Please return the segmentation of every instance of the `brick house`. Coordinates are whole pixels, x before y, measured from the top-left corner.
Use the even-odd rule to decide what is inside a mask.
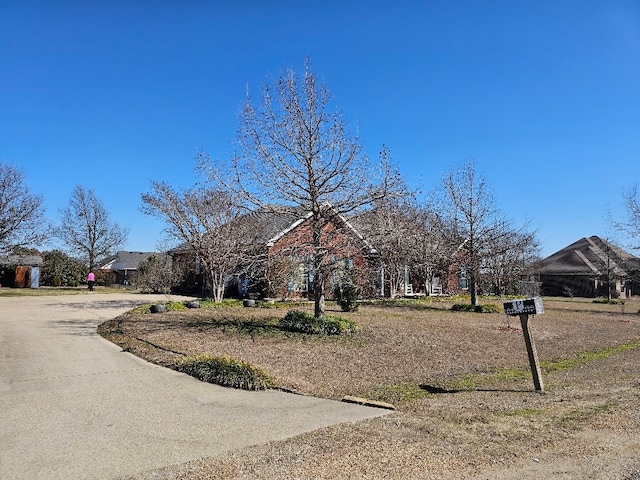
[[[314,288],[314,282],[312,265],[313,257],[311,213],[307,213],[288,226],[271,237],[266,241],[269,289],[278,296],[311,296]],[[334,287],[345,279],[345,275],[351,275],[361,291],[365,294],[371,290],[376,268],[377,252],[351,223],[328,207],[328,213],[322,230],[323,244],[330,253],[324,260],[323,265],[327,273],[325,288],[327,295],[331,296]]]
[[[577,241],[544,259],[530,269],[528,273],[531,279],[540,281],[543,295],[558,296],[577,296],[586,297],[607,296],[609,288],[613,296],[626,296],[637,295],[640,290],[640,259],[605,240],[597,236],[591,236]]]
[[[164,255],[152,252],[122,251],[118,251],[116,254],[109,257],[100,262],[99,270],[97,273],[99,282],[108,285],[121,285],[126,287],[131,286],[136,284],[136,277],[138,269],[141,263],[146,260],[152,255],[161,256]]]
[[[225,287],[225,297],[256,296],[282,298],[300,297],[304,298],[313,296],[314,282],[312,265],[313,257],[311,218],[312,214],[295,208],[267,207],[243,216],[234,221],[242,222],[252,230],[253,257],[263,259],[258,265],[252,265],[228,276]],[[375,269],[376,251],[349,221],[326,205],[322,233],[323,243],[330,252],[322,264],[327,273],[325,280],[325,294],[331,297],[334,286],[348,274],[353,275],[354,282],[365,292],[370,289]],[[168,252],[173,258],[174,265],[185,270],[184,280],[179,290],[207,294],[207,283],[199,266],[198,260],[189,246],[184,244]]]

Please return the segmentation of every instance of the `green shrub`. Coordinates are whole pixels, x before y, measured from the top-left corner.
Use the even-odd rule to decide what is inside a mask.
[[[140,305],[134,308],[130,311],[130,313],[135,314],[146,314],[150,313],[150,311],[152,304],[148,303],[146,304]]]
[[[166,308],[166,311],[182,311],[188,309],[183,303],[179,302],[167,302],[163,304]],[[152,304],[149,303],[138,306],[131,310],[131,313],[136,314],[147,314],[151,312]]]
[[[501,312],[496,305],[490,304],[475,305],[467,304],[454,304],[451,308],[451,310],[456,311],[463,311],[481,313],[496,313]]]
[[[263,369],[251,365],[243,361],[229,357],[215,357],[207,355],[200,355],[198,356],[185,358],[176,364],[176,370],[187,374],[205,382],[216,384],[223,386],[247,390],[264,390],[273,387],[274,383],[270,376]]]
[[[500,309],[495,305],[491,304],[484,304],[476,306],[475,311],[481,313],[499,313]]]
[[[337,304],[341,307],[342,311],[347,312],[357,311],[358,307],[357,299],[358,301],[359,292],[356,286],[352,282],[348,282],[342,285],[337,285],[334,289],[334,298]]]
[[[206,298],[201,300],[200,301],[200,308],[229,308],[242,306],[241,300],[235,299],[224,299],[220,302],[215,302],[210,298]]]
[[[614,298],[610,300],[604,297],[599,297],[595,299],[594,298],[593,303],[604,304],[614,304],[614,305],[618,304],[623,305],[625,304],[625,300],[623,299]]]
[[[260,308],[271,309],[279,309],[290,308],[293,306],[293,302],[277,301],[270,301],[262,300],[257,302],[256,306]]]
[[[329,335],[337,335],[350,333],[354,333],[357,329],[357,325],[355,321],[343,317],[331,316],[326,316],[321,319],[323,327],[322,328],[324,334]]]
[[[452,311],[474,311],[474,306],[470,304],[454,304],[451,308]]]
[[[357,326],[356,322],[343,317],[325,316],[321,318],[317,318],[310,314],[297,310],[291,310],[278,322],[281,328],[294,332],[310,334],[339,335],[345,333],[352,333],[357,330]]]
[[[83,263],[70,257],[65,253],[59,250],[54,250],[42,253],[43,261],[40,282],[43,285],[50,285],[58,287],[63,286],[77,287],[80,283],[84,281],[88,272]]]
[[[169,311],[183,311],[187,309],[187,307],[181,302],[167,302],[166,304],[165,302],[166,310]]]

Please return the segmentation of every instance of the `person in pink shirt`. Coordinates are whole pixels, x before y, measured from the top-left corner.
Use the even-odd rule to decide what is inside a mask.
[[[95,275],[93,272],[89,272],[88,277],[87,275],[87,280],[89,292],[93,292],[93,288],[95,283]]]

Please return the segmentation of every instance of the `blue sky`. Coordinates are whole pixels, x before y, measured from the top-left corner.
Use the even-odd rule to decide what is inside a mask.
[[[100,2],[0,0],[0,161],[21,167],[29,190],[44,196],[49,217],[55,221],[77,184],[93,189],[119,224],[131,230],[126,250],[153,250],[162,236],[162,223],[139,212],[141,193],[148,191],[152,180],[167,181],[177,187],[188,187],[196,181],[194,155],[201,149],[220,159],[229,155],[246,89],[257,95],[267,80],[289,66],[301,70],[308,56],[316,73],[325,80],[352,128],[359,130],[367,155],[375,158],[385,143],[408,183],[428,191],[455,165],[473,158],[491,186],[501,209],[516,225],[530,218],[546,256],[587,235],[616,238],[605,217],[608,207],[618,212],[622,193],[640,179],[640,2],[635,0],[497,1],[321,1],[108,1]]]

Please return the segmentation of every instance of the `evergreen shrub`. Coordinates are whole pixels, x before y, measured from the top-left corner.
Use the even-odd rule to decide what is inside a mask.
[[[353,283],[349,282],[342,285],[337,285],[334,289],[334,298],[337,304],[341,307],[342,311],[347,312],[358,311],[358,304],[357,302],[359,294],[357,287]]]
[[[451,308],[452,311],[463,311],[481,313],[498,313],[500,312],[499,308],[495,305],[491,304],[474,305],[468,304],[454,304]]]
[[[357,329],[357,323],[352,320],[343,317],[329,316],[325,316],[321,318],[317,318],[308,313],[297,310],[291,310],[280,320],[279,325],[282,328],[289,331],[308,334],[339,335],[345,333],[354,333]]]
[[[605,304],[624,305],[625,303],[625,299],[613,298],[610,300],[607,298],[603,297],[599,297],[595,299],[594,298],[593,303],[601,304]]]

